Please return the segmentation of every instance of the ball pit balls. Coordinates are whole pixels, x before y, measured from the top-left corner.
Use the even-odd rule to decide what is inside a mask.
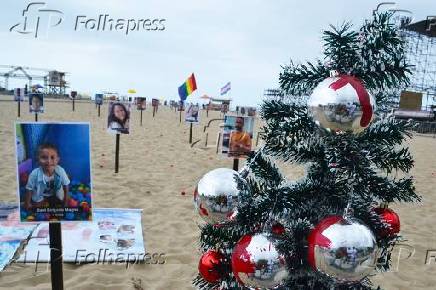
[[[32,215],[28,215],[30,216],[27,216],[26,220],[27,218],[27,221],[34,221],[35,219],[36,218]]]
[[[29,175],[25,172],[21,172],[23,173],[20,173],[19,177],[20,183],[25,185],[26,183],[27,185]]]
[[[25,210],[21,210],[20,217],[21,215],[21,220],[23,220],[27,218],[28,214],[29,213]]]
[[[82,206],[83,212],[89,212],[90,208],[88,203],[84,201],[85,202],[81,202],[80,204],[81,208]]]
[[[69,207],[76,208],[77,208],[79,203],[78,202],[76,199],[71,198],[68,203],[69,203]]]
[[[70,220],[74,220],[75,216],[76,215],[72,212],[67,212],[65,215],[65,219]]]
[[[36,220],[41,221],[47,220],[46,219],[46,214],[44,213],[37,213],[36,216]]]

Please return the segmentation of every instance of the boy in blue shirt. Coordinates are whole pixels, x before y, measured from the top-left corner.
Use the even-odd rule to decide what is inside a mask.
[[[53,144],[45,143],[38,147],[38,161],[40,166],[32,171],[29,177],[26,187],[25,207],[28,211],[33,208],[39,208],[48,202],[49,207],[68,207],[68,186],[70,181],[64,169],[58,165],[60,159],[58,150]]]

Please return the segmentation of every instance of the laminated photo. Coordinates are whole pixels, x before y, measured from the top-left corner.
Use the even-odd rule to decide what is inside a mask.
[[[15,127],[18,193],[18,199],[21,222],[60,221],[86,221],[92,219],[92,195],[90,149],[90,123],[53,123],[31,122],[18,122]]]

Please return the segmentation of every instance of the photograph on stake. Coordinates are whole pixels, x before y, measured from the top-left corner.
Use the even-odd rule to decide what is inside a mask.
[[[29,96],[29,112],[32,113],[44,113],[44,95],[41,93],[30,93]]]
[[[113,102],[109,102],[108,118],[107,127],[107,131],[112,134],[129,134],[129,128],[131,103]]]
[[[222,133],[221,153],[226,155],[230,157],[247,157],[250,153],[252,149],[252,145],[254,122],[254,118],[246,116],[239,116],[225,115],[224,120],[224,127]]]
[[[191,123],[198,124],[200,121],[199,113],[200,109],[198,104],[191,104],[187,105],[187,108],[185,112],[185,122],[187,123]]]
[[[144,97],[138,97],[137,96],[136,101],[137,110],[141,111],[146,110],[146,98]]]
[[[21,222],[58,221],[86,221],[92,219],[92,197],[91,174],[90,145],[90,123],[53,123],[17,122],[15,128],[18,193],[20,216]]]

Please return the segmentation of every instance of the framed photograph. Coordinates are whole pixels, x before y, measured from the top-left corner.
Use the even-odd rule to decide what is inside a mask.
[[[95,94],[95,104],[98,105],[102,105],[103,103],[103,94]]]
[[[146,109],[146,98],[144,97],[138,97],[137,96],[136,101],[137,110],[140,110],[141,111]]]
[[[32,113],[42,113],[44,112],[44,108],[43,104],[44,100],[44,95],[41,93],[30,93],[29,96],[29,112]]]
[[[159,100],[157,99],[152,99],[152,106],[155,107],[159,106]]]
[[[254,122],[254,118],[246,116],[235,116],[225,115],[224,126],[222,134],[222,153],[230,157],[245,157],[249,155],[251,151],[253,134]]]
[[[185,105],[183,101],[179,101],[178,104],[178,109],[176,110],[180,111],[184,111],[185,109]]]
[[[25,89],[23,88],[15,88],[14,91],[14,101],[20,101],[20,102],[24,101],[25,97]]]
[[[54,123],[32,122],[16,122],[15,127],[18,193],[18,199],[21,221],[26,222],[55,221],[86,221],[92,219],[92,194],[90,148],[90,123]]]
[[[190,123],[194,123],[198,124],[199,122],[199,113],[200,109],[198,104],[189,104],[185,112],[185,122]]]
[[[131,107],[130,103],[117,102],[109,101],[108,118],[107,129],[109,133],[116,134],[129,134],[130,111]]]
[[[75,99],[77,96],[77,91],[71,91],[70,95],[72,99]]]

